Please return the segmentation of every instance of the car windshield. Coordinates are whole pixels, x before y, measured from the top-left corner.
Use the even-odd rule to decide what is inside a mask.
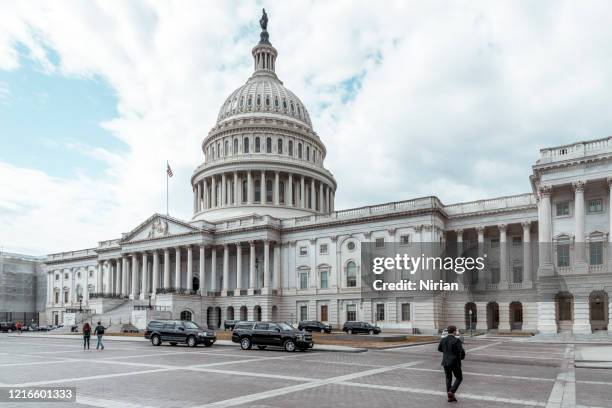
[[[289,331],[294,330],[294,328],[288,324],[284,323],[278,323],[278,325],[281,329],[283,331]]]
[[[196,323],[189,321],[183,321],[183,326],[188,329],[198,329],[200,328]]]

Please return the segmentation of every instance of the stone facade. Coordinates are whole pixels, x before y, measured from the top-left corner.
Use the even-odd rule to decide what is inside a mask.
[[[47,279],[44,271],[43,258],[0,252],[0,321],[18,321],[30,323],[33,319],[38,322],[40,313],[45,316]]]
[[[321,320],[340,327],[347,320],[375,321],[384,328],[436,332],[450,323],[482,330],[521,330],[554,333],[565,330],[584,333],[609,327],[608,294],[612,288],[612,252],[609,248],[612,211],[609,179],[612,175],[612,138],[605,138],[542,150],[531,175],[532,193],[447,205],[434,196],[338,211],[333,207],[337,182],[324,165],[326,147],[314,130],[305,106],[275,75],[277,52],[267,40],[253,47],[254,73],[245,84],[232,93],[222,105],[216,124],[202,142],[204,160],[191,177],[193,196],[193,218],[184,221],[157,213],[120,238],[100,242],[96,248],[53,254],[46,257],[48,318],[59,323],[65,310],[84,306],[102,313],[128,301],[137,306],[147,304],[170,311],[172,316],[217,326],[225,319]],[[383,299],[364,299],[359,286],[360,250],[364,242],[395,243],[418,249],[421,243],[442,243],[461,252],[472,249],[489,255],[487,268],[469,279],[461,278],[459,292],[407,293]]]

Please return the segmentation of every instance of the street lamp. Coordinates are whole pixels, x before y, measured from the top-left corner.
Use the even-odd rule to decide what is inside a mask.
[[[148,309],[150,310],[152,309],[151,300],[152,295],[153,294],[149,293],[148,300]]]
[[[470,329],[470,337],[473,337],[473,324],[472,319],[473,311],[470,309],[468,313],[469,313]]]
[[[82,312],[82,306],[83,296],[81,295],[78,296],[79,304],[79,312]]]

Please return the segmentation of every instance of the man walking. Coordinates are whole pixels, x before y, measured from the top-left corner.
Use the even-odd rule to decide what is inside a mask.
[[[462,361],[465,357],[465,353],[460,338],[455,336],[457,328],[452,325],[447,328],[448,334],[447,336],[442,338],[439,344],[438,351],[443,353],[442,363],[441,364],[444,368],[446,379],[446,383],[448,402],[456,402],[455,394],[462,381],[461,359]],[[453,384],[453,374],[455,376],[455,380]]]
[[[96,350],[98,350],[101,346],[101,350],[104,350],[104,346],[102,342],[102,339],[105,331],[105,327],[101,325],[101,321],[99,321],[93,333],[97,335],[97,343]]]

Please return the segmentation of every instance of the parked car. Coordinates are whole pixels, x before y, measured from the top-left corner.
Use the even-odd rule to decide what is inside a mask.
[[[168,342],[172,345],[176,345],[179,343],[184,343],[191,347],[195,347],[199,344],[203,344],[209,348],[216,340],[215,332],[199,326],[195,323],[190,321],[170,320],[153,320],[147,326],[144,337],[151,340],[152,345],[159,346],[164,342]]]
[[[292,352],[297,349],[305,351],[313,347],[314,343],[311,334],[298,330],[287,324],[282,322],[238,322],[235,327],[232,334],[232,341],[239,344],[243,350],[250,350],[254,344],[261,350],[265,349],[269,346],[282,347],[288,352]]]
[[[350,322],[346,322],[343,326],[343,331],[349,334],[367,333],[371,335],[374,334],[379,334],[381,331],[380,327],[371,324],[366,322],[356,322],[352,321]]]
[[[311,332],[331,333],[332,329],[331,325],[325,324],[319,321],[301,321],[298,325],[298,330],[303,330]]]
[[[0,332],[11,332],[16,330],[16,326],[15,323],[11,322],[0,322]]]
[[[233,330],[238,320],[225,320],[223,324],[225,330]]]

